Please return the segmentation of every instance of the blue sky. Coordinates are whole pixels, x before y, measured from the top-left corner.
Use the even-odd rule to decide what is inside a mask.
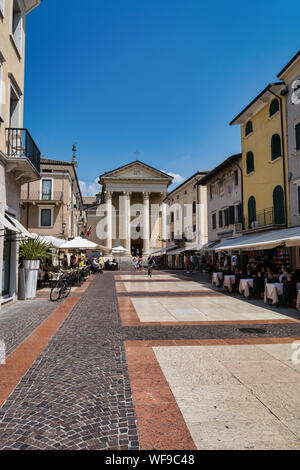
[[[43,0],[42,5],[27,17],[25,104],[24,124],[32,134],[44,156],[64,160],[71,160],[73,142],[78,141],[78,173],[86,192],[95,190],[95,180],[99,174],[134,160],[136,149],[140,152],[140,160],[162,170],[179,175],[176,180],[190,176],[194,171],[211,169],[230,155],[240,151],[240,127],[230,127],[229,123],[269,82],[276,81],[276,75],[300,48],[300,0],[291,0],[286,4],[276,0],[244,2],[239,1],[157,0]]]

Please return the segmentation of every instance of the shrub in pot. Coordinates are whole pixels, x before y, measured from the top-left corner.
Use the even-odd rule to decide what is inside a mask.
[[[36,297],[37,282],[38,278],[38,273],[41,261],[51,258],[52,254],[48,244],[44,242],[39,238],[33,239],[27,239],[21,242],[19,246],[19,259],[22,263],[24,271],[25,279],[25,290],[24,299],[32,299]]]

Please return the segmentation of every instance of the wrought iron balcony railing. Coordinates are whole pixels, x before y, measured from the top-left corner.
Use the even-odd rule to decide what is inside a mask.
[[[40,160],[41,154],[33,139],[27,129],[19,128],[6,128],[6,153],[9,158],[27,158],[31,163],[38,173],[40,173]]]
[[[275,211],[273,207],[272,208],[268,208],[261,211],[256,212],[255,216],[250,216],[246,217],[245,222],[245,231],[251,230],[256,231],[254,230],[259,230],[265,227],[278,226],[284,226],[286,223],[286,218],[284,212],[279,210]]]
[[[30,189],[29,194],[26,187],[24,187],[24,188],[21,192],[21,200],[24,202],[38,202],[59,203],[63,201],[63,194],[61,191],[57,191],[49,193],[44,193],[41,191],[31,191]]]

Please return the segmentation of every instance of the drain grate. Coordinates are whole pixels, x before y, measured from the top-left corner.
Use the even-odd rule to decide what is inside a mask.
[[[238,332],[239,331],[243,333],[254,334],[265,334],[269,333],[268,330],[261,328],[249,328],[243,327],[245,328],[238,328]]]

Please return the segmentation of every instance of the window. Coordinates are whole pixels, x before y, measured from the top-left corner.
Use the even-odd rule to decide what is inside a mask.
[[[0,0],[0,17],[2,14],[2,17],[4,17],[5,7],[5,0]]]
[[[175,222],[174,221],[174,212],[171,212],[170,216],[171,214],[171,223]]]
[[[274,134],[272,137],[271,142],[271,159],[274,160],[280,157],[281,155],[281,139],[279,135],[278,134]]]
[[[238,186],[239,182],[238,174],[238,170],[235,170],[234,173],[234,180],[235,186]]]
[[[224,218],[225,222],[224,225],[226,228],[229,224],[229,210],[227,207],[224,211]]]
[[[251,196],[248,201],[248,228],[252,228],[253,224],[256,220],[256,201],[254,196]]]
[[[298,212],[300,215],[300,186],[297,187],[298,193]]]
[[[243,219],[243,217],[242,204],[239,204],[235,206],[236,211],[235,222],[238,223],[242,223]]]
[[[184,193],[185,196],[187,194],[187,190],[185,190]]]
[[[275,98],[271,103],[269,109],[269,116],[271,117],[279,111],[279,103],[278,99]]]
[[[223,226],[223,211],[220,210],[219,213],[219,228],[222,228]]]
[[[3,77],[3,63],[1,60],[1,52],[0,54],[0,118],[2,117],[2,104],[4,104],[4,95],[3,97],[4,92],[3,81],[2,83]],[[1,120],[0,119],[0,124],[1,124]]]
[[[247,136],[253,132],[253,126],[251,121],[248,121],[246,125],[245,132],[245,136]]]
[[[216,213],[212,214],[212,229],[215,230],[216,228]]]
[[[52,208],[40,208],[40,227],[50,227],[53,225],[52,222]]]
[[[279,185],[277,186],[276,186],[273,192],[273,197],[274,217],[274,223],[277,224],[284,224],[285,222],[284,198],[284,195],[283,188]]]
[[[179,194],[178,196],[177,194],[177,201],[180,197]]]
[[[249,174],[253,172],[254,170],[254,156],[252,152],[251,151],[247,153],[246,158],[247,174]]]
[[[193,214],[196,214],[196,201],[193,201]]]
[[[194,223],[193,227],[193,231],[195,234],[196,230],[196,225]]]
[[[11,35],[15,44],[16,48],[21,56],[22,50],[22,38],[23,24],[22,26],[23,21],[22,12],[20,4],[18,0],[13,0],[12,5],[13,10],[12,13],[12,18]]]
[[[43,181],[42,179],[42,199],[45,200],[51,200],[52,196],[52,180],[48,180],[44,179]]]
[[[20,118],[20,97],[16,89],[13,85],[12,81],[11,80],[10,93],[10,102],[9,123],[9,127],[12,128],[19,128]]]
[[[300,150],[300,122],[295,126],[296,142],[296,149],[297,151]]]
[[[229,209],[229,223],[230,225],[235,223],[235,217],[234,206],[230,206]]]
[[[212,185],[209,186],[210,190],[210,200],[212,200]]]

